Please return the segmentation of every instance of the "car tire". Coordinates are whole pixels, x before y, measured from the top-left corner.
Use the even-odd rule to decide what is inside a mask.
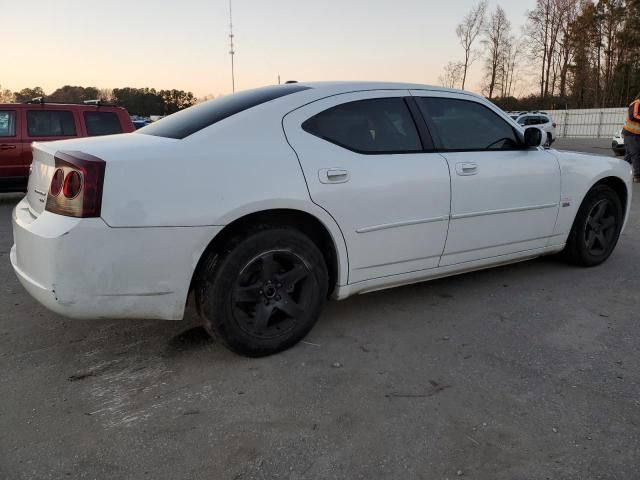
[[[289,348],[306,336],[318,319],[328,292],[328,272],[324,258],[317,246],[306,236],[293,228],[263,225],[236,237],[229,241],[220,251],[208,253],[204,259],[195,290],[197,307],[207,331],[233,351],[244,356],[259,357],[274,354]]]
[[[608,259],[617,244],[624,219],[624,213],[621,201],[617,193],[610,187],[606,185],[597,185],[589,191],[581,205],[576,216],[563,253],[565,258],[572,264],[588,267],[599,265]]]

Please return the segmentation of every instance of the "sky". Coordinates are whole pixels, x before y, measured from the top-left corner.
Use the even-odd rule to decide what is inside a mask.
[[[0,15],[4,40],[13,39],[3,50],[0,71],[0,85],[11,90],[39,86],[49,93],[63,85],[95,86],[99,88],[134,87],[173,88],[192,91],[196,96],[229,94],[231,90],[229,44],[229,2],[224,0],[31,0],[28,5],[22,0],[3,0]],[[236,91],[276,83],[280,74],[282,81],[359,80],[400,81],[437,84],[445,63],[462,59],[462,50],[455,35],[456,26],[476,0],[233,0],[233,18],[235,39]],[[499,3],[504,8],[516,34],[524,23],[527,10],[533,8],[536,0],[491,0],[490,11]],[[468,88],[478,91],[482,72],[481,61],[472,66]]]

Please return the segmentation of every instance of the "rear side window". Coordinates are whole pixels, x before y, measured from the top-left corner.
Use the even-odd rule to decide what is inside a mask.
[[[0,111],[0,137],[15,137],[15,111]]]
[[[27,125],[28,135],[32,137],[63,136],[76,136],[76,130],[74,118],[72,111],[31,110],[27,112]]]
[[[272,100],[311,88],[295,84],[285,84],[254,89],[214,99],[186,109],[168,116],[137,131],[139,133],[177,139],[182,139],[188,136],[235,114]]]
[[[520,144],[511,125],[488,108],[476,102],[447,98],[435,98],[424,97],[416,99],[425,118],[429,119],[441,144],[440,149],[454,151],[510,150],[520,148]]]
[[[422,145],[412,117],[407,106],[402,98],[378,98],[351,102],[336,106],[324,111],[305,121],[301,126],[306,132],[347,149],[360,153],[371,154],[394,153],[405,153],[422,151]]]
[[[84,119],[88,136],[98,136],[122,133],[122,130],[119,119],[116,113],[112,112],[103,112],[98,111],[94,112],[84,112]]]

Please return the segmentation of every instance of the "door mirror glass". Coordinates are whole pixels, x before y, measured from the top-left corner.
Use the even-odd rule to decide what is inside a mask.
[[[542,146],[543,142],[543,137],[541,129],[536,127],[532,127],[526,129],[524,133],[524,142],[526,147],[538,147]]]

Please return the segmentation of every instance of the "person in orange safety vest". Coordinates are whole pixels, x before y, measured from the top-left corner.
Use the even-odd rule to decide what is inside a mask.
[[[623,130],[625,150],[625,159],[633,166],[634,183],[640,183],[640,96],[639,94],[629,106],[625,123]]]

